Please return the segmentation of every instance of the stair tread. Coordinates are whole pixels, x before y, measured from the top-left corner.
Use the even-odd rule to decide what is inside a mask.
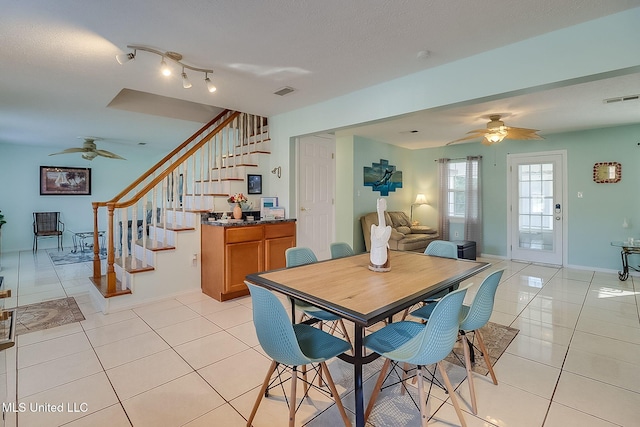
[[[117,290],[113,293],[109,293],[107,290],[107,276],[103,274],[100,278],[89,277],[90,280],[96,287],[103,296],[103,297],[108,298],[121,295],[130,294],[132,293],[130,289],[119,289],[121,285],[120,281],[116,279],[116,288]]]
[[[154,266],[148,265],[144,268],[142,260],[136,259],[136,267],[134,268],[131,266],[133,261],[133,257],[128,255],[125,259],[125,263],[124,267],[122,265],[122,257],[117,257],[114,262],[114,263],[124,268],[124,270],[132,274],[149,271],[155,270]]]
[[[194,197],[201,196],[208,196],[219,197],[223,197],[223,196],[227,197],[230,195],[227,193],[206,193],[196,194],[192,194],[186,193],[188,194],[184,194],[184,196]]]
[[[227,169],[232,169],[236,167],[242,167],[240,166],[247,167],[258,167],[258,164],[240,163],[241,164],[237,164],[229,166],[216,167],[212,168],[212,170]]]
[[[159,251],[174,250],[176,246],[165,244],[161,241],[155,240],[149,237],[146,238],[137,240],[136,243],[138,246],[142,247],[144,242],[146,245],[146,249],[153,251]],[[155,241],[155,247],[153,246]]]
[[[165,224],[156,224],[155,226],[159,228],[166,228],[167,230],[174,231],[184,231],[195,230],[195,227],[188,226],[184,225],[175,224],[167,223],[165,227]]]

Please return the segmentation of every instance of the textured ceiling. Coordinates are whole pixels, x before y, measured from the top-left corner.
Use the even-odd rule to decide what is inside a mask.
[[[78,144],[77,136],[94,135],[109,140],[132,143],[145,142],[151,147],[166,149],[189,136],[201,124],[178,116],[159,115],[144,109],[120,109],[107,107],[123,89],[210,107],[229,108],[269,116],[306,106],[366,87],[640,5],[640,0],[603,1],[599,0],[459,0],[326,0],[322,1],[276,0],[261,2],[231,0],[178,2],[165,0],[101,1],[0,0],[0,39],[2,43],[0,91],[0,142],[69,148]],[[183,54],[185,63],[198,67],[215,69],[212,78],[219,90],[212,95],[205,90],[201,74],[189,73],[194,87],[185,91],[177,77],[166,80],[157,73],[160,57],[139,51],[136,60],[121,66],[113,58],[131,43]],[[487,109],[468,106],[450,110],[451,117],[466,117],[466,123],[458,119],[437,141],[448,141],[482,123]],[[489,106],[497,112],[508,111],[516,118],[519,110],[532,114],[525,98],[499,103]],[[389,141],[412,147],[427,146],[435,141],[397,141],[393,138]],[[281,98],[272,93],[286,85],[297,91]],[[515,126],[537,127],[539,122],[533,121]],[[425,59],[416,56],[423,49],[431,52]],[[398,122],[399,129],[414,126],[408,122]],[[392,130],[380,128],[375,139]],[[489,23],[499,23],[499,30]]]

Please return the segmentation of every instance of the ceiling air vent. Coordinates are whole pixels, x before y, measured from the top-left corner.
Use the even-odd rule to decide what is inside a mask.
[[[275,95],[284,96],[290,93],[295,91],[295,89],[291,87],[284,87],[278,90],[279,91],[274,92]]]
[[[602,101],[606,104],[621,102],[632,101],[637,101],[640,99],[640,95],[628,95],[620,97],[605,99]]]

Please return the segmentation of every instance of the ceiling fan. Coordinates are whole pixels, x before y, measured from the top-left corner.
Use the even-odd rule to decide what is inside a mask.
[[[80,148],[72,148],[66,149],[61,152],[50,154],[50,156],[54,155],[76,153],[82,153],[82,158],[89,160],[93,160],[96,156],[101,156],[113,159],[119,159],[126,160],[126,159],[116,154],[109,151],[98,149],[94,141],[99,141],[103,138],[91,137],[78,137],[84,139],[83,146]]]
[[[489,115],[490,121],[485,129],[475,129],[466,133],[470,135],[450,142],[445,145],[450,145],[458,142],[481,138],[484,145],[491,145],[499,143],[504,139],[533,140],[540,140],[544,138],[537,134],[538,130],[532,129],[505,126],[504,122],[500,120],[501,116],[499,115]]]

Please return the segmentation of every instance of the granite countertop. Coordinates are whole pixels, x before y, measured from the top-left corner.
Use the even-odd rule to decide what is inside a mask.
[[[203,219],[202,222],[203,225],[208,225],[226,227],[249,226],[264,224],[270,224],[288,222],[295,222],[297,219],[284,219],[262,220],[247,221],[245,220],[233,220],[231,219],[226,222],[223,220],[213,220]]]

